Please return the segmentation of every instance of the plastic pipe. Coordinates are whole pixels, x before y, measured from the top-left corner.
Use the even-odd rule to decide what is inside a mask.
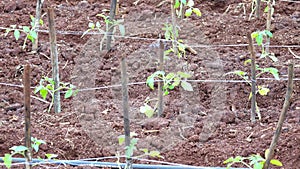
[[[122,163],[104,162],[91,161],[71,160],[51,160],[37,159],[33,159],[31,163],[34,164],[51,164],[62,165],[81,166],[92,166],[101,167],[120,168],[118,167],[124,168],[126,165],[126,163]],[[184,165],[180,165],[176,166],[172,165],[158,165],[140,164],[133,164],[133,168],[138,169],[227,169],[223,167],[203,167]],[[15,163],[25,163],[25,159],[23,158],[12,158],[12,162]],[[0,157],[0,162],[3,162],[3,157]],[[236,169],[247,169],[245,168],[233,168]]]

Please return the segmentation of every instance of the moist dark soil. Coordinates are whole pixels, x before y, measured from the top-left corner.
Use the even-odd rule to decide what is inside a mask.
[[[155,160],[196,166],[225,167],[223,161],[234,156],[248,156],[252,154],[263,154],[270,144],[283,106],[287,85],[288,62],[295,63],[295,77],[293,94],[274,157],[283,163],[285,169],[297,169],[300,165],[300,58],[300,2],[276,1],[275,11],[272,20],[271,32],[273,33],[270,50],[279,60],[275,63],[269,58],[258,59],[259,67],[274,67],[279,70],[280,80],[275,80],[271,74],[265,74],[256,82],[261,86],[269,88],[270,92],[265,96],[256,95],[261,117],[256,123],[251,123],[249,93],[251,89],[249,83],[239,82],[239,76],[224,74],[237,70],[242,70],[250,73],[250,65],[244,65],[244,61],[249,57],[247,34],[255,31],[264,30],[266,26],[266,15],[262,9],[260,18],[255,18],[255,13],[250,19],[251,9],[251,1],[241,0],[209,0],[195,1],[195,5],[203,12],[201,17],[194,16],[176,20],[180,28],[179,37],[198,53],[194,54],[188,51],[181,59],[171,54],[165,61],[165,72],[187,71],[192,74],[191,81],[193,92],[184,91],[181,87],[177,87],[164,97],[164,111],[161,117],[148,118],[140,112],[140,108],[146,100],[157,98],[157,91],[151,89],[144,83],[149,75],[157,71],[158,61],[158,39],[164,36],[164,23],[171,23],[170,6],[169,2],[162,3],[158,0],[120,1],[117,19],[123,19],[126,32],[125,37],[121,37],[119,32],[115,32],[111,51],[104,50],[106,41],[102,35],[86,35],[82,37],[82,33],[88,29],[88,23],[99,21],[104,29],[104,21],[96,15],[100,13],[109,14],[110,2],[106,0],[99,1],[93,0],[84,1],[74,0],[47,0],[43,5],[42,14],[47,13],[46,7],[54,7],[58,49],[60,78],[62,82],[69,82],[81,89],[76,96],[69,99],[62,99],[62,113],[47,112],[48,104],[40,100],[40,96],[32,92],[31,104],[32,136],[47,142],[34,156],[44,158],[44,154],[49,153],[57,154],[59,160],[72,160],[116,156],[117,152],[124,155],[124,146],[118,146],[118,137],[124,133],[120,68],[121,58],[126,58],[127,66],[131,131],[137,133],[138,142],[137,149],[146,148],[159,151],[164,158],[149,158]],[[51,77],[51,64],[49,34],[43,30],[39,34],[39,50],[35,53],[31,53],[31,42],[28,41],[25,49],[21,48],[25,37],[24,33],[17,42],[11,32],[5,37],[5,30],[1,30],[0,40],[0,134],[0,156],[10,152],[9,147],[24,144],[24,97],[22,85],[24,64],[31,64],[31,86],[36,87],[43,76]],[[35,15],[36,2],[28,0],[3,0],[0,4],[0,27],[8,28],[12,25],[23,26],[30,25],[30,15]],[[39,28],[48,31],[47,15],[43,15],[44,25]],[[255,45],[255,52],[260,56],[261,48]],[[59,166],[59,168],[81,168],[69,166]],[[164,42],[166,49],[172,45],[168,42]],[[150,105],[155,106],[155,101],[149,101]],[[111,159],[107,161],[114,162],[118,159]],[[134,155],[140,155],[138,149]],[[221,81],[225,79],[237,81]],[[44,165],[36,168],[46,168]],[[49,103],[51,98],[47,97]]]

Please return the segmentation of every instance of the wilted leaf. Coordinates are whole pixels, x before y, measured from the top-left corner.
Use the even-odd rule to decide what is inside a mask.
[[[189,91],[193,91],[193,88],[191,84],[185,81],[181,81],[181,86],[182,86],[184,90]]]
[[[273,165],[278,166],[283,166],[283,165],[279,160],[273,159],[271,161],[270,159],[270,163]]]
[[[198,16],[201,17],[199,16],[203,16],[202,15],[201,11],[197,8],[193,8],[193,12]]]

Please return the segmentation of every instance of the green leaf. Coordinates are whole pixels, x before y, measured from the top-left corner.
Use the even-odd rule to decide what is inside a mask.
[[[20,31],[16,29],[15,31],[14,29],[14,36],[17,41],[20,37]]]
[[[149,156],[154,157],[161,157],[159,158],[163,157],[161,156],[159,151],[150,151]]]
[[[56,154],[45,154],[45,156],[46,156],[48,160],[53,159],[59,156]]]
[[[272,38],[273,36],[273,35],[269,30],[265,30],[265,34],[269,37]]]
[[[256,163],[253,165],[253,169],[263,169],[263,163],[261,161],[260,163]]]
[[[99,28],[101,27],[101,25],[99,21],[96,22],[96,27]]]
[[[248,99],[249,101],[252,97],[252,92],[250,92],[249,95]]]
[[[154,109],[150,106],[146,104],[143,104],[145,105],[140,107],[140,112],[144,114],[149,118],[153,117],[154,113]]]
[[[263,41],[263,34],[259,33],[259,35],[255,38],[258,45],[259,46],[261,46]]]
[[[37,33],[36,32],[32,30],[31,32],[30,30],[30,34],[29,32],[30,36],[32,36],[35,41],[38,37]]]
[[[270,159],[270,163],[273,165],[278,166],[283,166],[283,165],[279,160],[273,159],[271,161]]]
[[[184,90],[189,91],[193,91],[193,88],[191,84],[185,81],[181,81],[181,86],[182,86]]]
[[[41,84],[40,86],[36,87],[34,91],[35,94],[40,91],[43,87]]]
[[[165,78],[168,80],[170,80],[174,78],[175,76],[175,74],[171,72],[172,73],[167,74]]]
[[[118,140],[120,146],[121,145],[125,142],[125,135],[120,135],[122,136],[118,136]]]
[[[269,153],[269,149],[266,149],[264,155],[264,156],[266,160]]]
[[[167,89],[166,92],[165,90],[163,95],[165,96],[169,94],[169,91]]]
[[[179,0],[175,0],[174,9],[175,9],[179,8],[180,4]]]
[[[259,32],[253,32],[251,35],[252,39],[255,39],[259,34]]]
[[[8,167],[8,169],[11,168],[12,162],[12,158],[11,154],[5,154],[4,158],[3,159],[4,163],[7,169]]]
[[[264,10],[264,13],[268,13],[269,9],[269,6],[266,6]]]
[[[44,22],[41,18],[39,21],[40,25],[44,25]]]
[[[263,96],[267,95],[270,90],[270,89],[263,87],[259,86],[258,89],[259,87],[258,93],[259,91],[259,94]]]
[[[194,1],[193,0],[189,0],[187,4],[185,4],[189,7],[193,7],[194,5]]]
[[[251,59],[248,59],[244,61],[244,66],[247,66],[249,63],[250,65],[252,60]]]
[[[22,27],[23,29],[26,33],[30,32],[30,28],[28,26],[24,26]]]
[[[153,90],[154,88],[154,77],[152,76],[150,76],[148,77],[146,82],[149,87]]]
[[[150,153],[149,152],[149,150],[145,148],[143,149],[139,149],[142,151],[146,154]]]
[[[88,26],[90,29],[94,29],[95,28],[95,24],[91,22],[88,24]]]
[[[272,74],[276,80],[280,80],[279,76],[278,69],[271,67],[267,68],[264,68],[264,71],[268,72]]]
[[[177,74],[182,78],[188,78],[192,77],[189,73],[178,71]]]
[[[72,89],[68,89],[66,93],[65,94],[64,98],[66,99],[71,97],[73,94],[73,90]]]
[[[185,0],[180,0],[182,4],[186,5],[187,3],[187,1]]]
[[[45,101],[48,93],[48,90],[47,89],[43,87],[40,91],[40,94]]]
[[[181,79],[179,77],[175,77],[174,80],[174,81],[172,85],[172,86],[177,87],[175,86],[179,86]]]
[[[190,8],[186,10],[185,13],[186,18],[187,17],[191,16],[192,12],[193,12],[192,8]]]
[[[202,15],[201,11],[197,8],[193,8],[193,12],[198,16],[201,17]]]
[[[118,27],[119,25],[119,29],[122,36],[125,36],[125,29],[124,25],[119,24]]]
[[[15,152],[23,152],[27,150],[28,150],[28,148],[24,146],[14,146],[9,149],[12,150]]]

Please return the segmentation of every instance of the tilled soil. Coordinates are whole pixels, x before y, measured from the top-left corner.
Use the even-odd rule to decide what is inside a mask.
[[[157,39],[164,36],[163,23],[171,23],[169,2],[160,4],[160,0],[121,1],[117,18],[124,19],[126,38],[115,37],[111,51],[100,50],[100,46],[106,42],[102,35],[81,35],[88,27],[88,22],[102,20],[96,15],[110,8],[110,1],[58,1],[49,0],[44,3],[43,8],[51,6],[55,9],[60,76],[62,82],[70,82],[82,90],[72,99],[62,99],[62,113],[47,112],[48,104],[32,97],[32,136],[47,142],[34,157],[44,157],[44,153],[53,153],[58,155],[57,159],[68,160],[115,156],[117,152],[123,153],[123,147],[118,145],[118,136],[123,135],[122,95],[120,85],[120,59],[126,56],[128,68],[130,118],[132,131],[138,134],[139,141],[137,147],[160,151],[164,159],[152,159],[188,165],[203,166],[224,166],[223,161],[233,156],[247,156],[258,153],[262,155],[270,145],[283,104],[286,90],[287,66],[290,61],[295,62],[295,79],[300,79],[299,58],[295,57],[300,55],[300,3],[296,2],[277,1],[273,15],[271,31],[273,35],[270,51],[278,58],[279,62],[273,62],[268,58],[258,60],[260,67],[274,67],[279,69],[281,81],[270,80],[271,75],[266,74],[257,83],[271,89],[267,96],[257,95],[257,102],[262,116],[261,120],[254,124],[250,122],[250,103],[248,99],[251,88],[247,83],[234,83],[221,81],[225,79],[240,80],[237,76],[223,74],[236,70],[242,70],[250,73],[250,66],[244,66],[244,61],[250,56],[247,46],[247,33],[265,29],[266,17],[263,13],[261,19],[249,18],[251,11],[251,2],[247,0],[210,1],[206,0],[194,3],[203,12],[201,17],[193,16],[183,20],[178,20],[180,38],[197,52],[196,56],[188,51],[182,59],[172,55],[165,63],[165,71],[186,71],[192,74],[192,84],[194,91],[190,92],[177,88],[164,97],[164,113],[162,117],[147,118],[138,111],[147,98],[155,99],[157,91],[149,89],[145,84],[147,77],[157,70],[158,62],[157,53],[158,43]],[[23,65],[31,64],[31,85],[36,87],[43,76],[51,76],[50,44],[48,34],[40,31],[39,49],[37,53],[31,53],[31,43],[28,44],[24,51],[21,47],[25,36],[21,36],[19,41],[15,40],[12,33],[4,37],[4,29],[0,36],[0,127],[0,157],[9,152],[11,146],[24,144],[24,121],[23,92],[22,83]],[[275,153],[275,158],[281,161],[286,169],[297,169],[300,165],[300,113],[299,81],[295,80],[291,103]],[[30,25],[30,16],[35,14],[35,2],[27,0],[12,1],[4,0],[0,2],[0,27],[8,27],[12,25]],[[48,30],[47,14],[43,18],[45,24],[39,29]],[[285,47],[294,45],[290,49],[294,55]],[[256,52],[260,53],[260,47],[255,47]],[[60,166],[60,168],[74,168],[70,166]],[[116,158],[108,161],[116,162]],[[171,44],[165,43],[166,48]],[[156,102],[149,102],[154,106]]]

